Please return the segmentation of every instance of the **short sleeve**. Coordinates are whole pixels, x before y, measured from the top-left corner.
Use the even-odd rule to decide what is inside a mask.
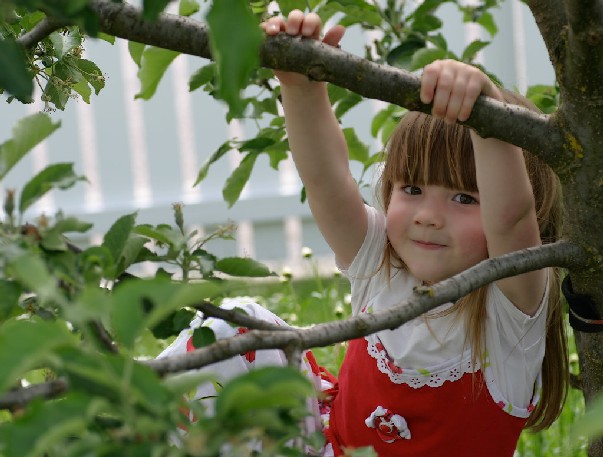
[[[368,224],[366,236],[359,250],[354,259],[348,268],[340,268],[343,274],[350,280],[352,296],[352,310],[353,314],[359,314],[361,304],[366,302],[368,297],[376,295],[374,289],[376,282],[371,280],[379,273],[379,268],[382,262],[384,248],[386,237],[386,226],[384,214],[371,206],[365,205]]]
[[[496,384],[502,393],[511,403],[520,407],[525,407],[531,400],[533,393],[532,388],[540,370],[545,350],[545,342],[549,289],[548,280],[547,285],[537,312],[534,316],[527,315],[514,306],[496,285],[492,284],[489,288],[487,302],[486,345]]]

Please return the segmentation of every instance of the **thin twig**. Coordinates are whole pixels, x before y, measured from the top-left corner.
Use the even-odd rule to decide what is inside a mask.
[[[213,317],[245,327],[252,329],[276,331],[286,330],[287,328],[273,323],[254,318],[235,309],[224,309],[206,301],[200,304],[194,305],[194,308],[203,313],[204,317]]]

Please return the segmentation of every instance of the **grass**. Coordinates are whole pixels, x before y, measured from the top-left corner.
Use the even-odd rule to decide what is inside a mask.
[[[260,303],[281,317],[291,325],[304,326],[341,319],[349,316],[350,290],[348,281],[339,274],[326,278],[318,276],[316,266],[311,256],[307,256],[309,277],[301,279],[293,278],[287,273],[278,281],[241,285],[237,290],[240,294],[252,296]],[[584,401],[581,392],[571,388],[567,400],[559,419],[549,429],[536,433],[524,431],[520,437],[514,457],[587,457],[587,441],[570,442],[570,433],[573,425],[584,413]],[[337,375],[345,353],[346,343],[341,343],[330,347],[313,349],[317,361],[333,373]],[[568,325],[569,348],[572,371],[576,374],[578,369],[577,356],[571,329]]]

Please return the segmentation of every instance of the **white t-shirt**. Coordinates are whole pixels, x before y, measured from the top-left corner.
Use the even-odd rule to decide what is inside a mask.
[[[487,355],[487,362],[482,369],[490,394],[497,403],[504,402],[506,411],[520,417],[528,417],[528,405],[533,405],[539,395],[539,376],[545,348],[546,313],[548,295],[548,286],[537,313],[533,316],[528,316],[514,306],[494,283],[488,287],[486,308],[485,339]],[[377,343],[381,342],[394,363],[404,371],[403,375],[389,374],[392,382],[403,382],[415,387],[426,385],[436,387],[444,382],[457,380],[465,373],[474,371],[480,367],[472,367],[470,342],[466,341],[465,322],[456,312],[441,317],[417,318],[404,324],[395,330],[386,330],[367,338],[370,353]],[[385,216],[374,208],[367,206],[368,228],[365,240],[351,265],[343,272],[351,281],[353,314],[383,310],[395,306],[411,296],[414,287],[421,284],[405,270],[392,268],[388,286],[385,268],[380,269],[386,235]],[[436,308],[430,315],[453,305],[449,303]],[[378,359],[377,351],[373,351],[372,356]]]

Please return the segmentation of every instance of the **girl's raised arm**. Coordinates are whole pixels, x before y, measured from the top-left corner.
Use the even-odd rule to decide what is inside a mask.
[[[331,107],[325,83],[309,81],[307,77],[298,74],[276,71],[276,75],[281,83],[281,91],[289,142],[294,161],[305,188],[312,213],[323,236],[335,254],[339,265],[348,266],[354,258],[364,239],[367,228],[367,218],[362,198],[349,169],[348,150],[343,134]],[[320,18],[314,13],[304,15],[299,9],[291,12],[286,21],[277,16],[262,24],[267,35],[275,35],[282,31],[291,35],[319,39],[322,24]],[[323,43],[337,46],[344,33],[344,27],[336,26],[325,34]]]
[[[489,254],[491,257],[542,244],[536,214],[534,196],[526,168],[522,149],[496,139],[484,139],[471,130],[475,159],[481,216]],[[433,103],[432,115],[448,122],[464,121],[468,118],[478,95],[483,94],[503,102],[502,93],[486,75],[477,68],[452,60],[434,62],[424,68],[421,87],[421,98],[424,103]],[[504,294],[524,313],[531,315],[536,312],[543,296],[546,283],[546,270],[540,270],[497,281],[498,285]]]

